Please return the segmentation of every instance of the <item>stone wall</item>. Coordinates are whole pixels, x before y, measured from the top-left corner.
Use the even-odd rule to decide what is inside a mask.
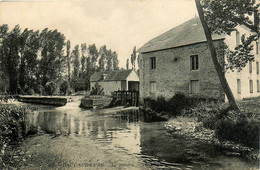
[[[105,97],[95,98],[89,97],[91,98],[85,98],[81,99],[80,107],[91,108],[95,108],[93,107],[100,108],[105,107],[109,105],[111,102],[113,98],[109,97]]]
[[[223,91],[217,74],[212,61],[208,47],[206,42],[185,46],[171,49],[152,52],[140,54],[139,62],[140,74],[140,101],[143,102],[143,99],[148,97],[155,98],[158,96],[163,96],[168,99],[172,97],[176,92],[181,92],[188,96],[192,96],[195,94],[190,94],[190,80],[199,80],[199,93],[195,96],[214,98],[221,100],[224,100],[225,96]],[[197,53],[199,60],[199,70],[190,70],[190,55],[196,55]],[[150,70],[150,57],[156,57],[156,69]],[[156,92],[153,94],[150,93],[150,82],[152,81],[156,82]],[[213,42],[216,47],[220,47],[224,41],[221,40]],[[224,54],[219,54],[219,59],[223,65],[224,58]]]

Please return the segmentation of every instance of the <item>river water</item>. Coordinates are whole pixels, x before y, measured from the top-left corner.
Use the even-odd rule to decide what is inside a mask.
[[[31,131],[37,131],[39,135],[35,135],[27,139],[22,146],[27,149],[27,156],[29,159],[22,169],[32,169],[36,168],[47,169],[139,169],[258,169],[257,165],[247,162],[240,157],[228,156],[216,146],[207,144],[197,140],[183,137],[184,136],[170,134],[164,127],[165,122],[156,122],[151,120],[138,111],[131,111],[109,114],[96,113],[90,110],[79,108],[79,102],[72,102],[62,107],[58,107],[35,105],[40,109],[28,115],[27,125],[27,129]],[[31,104],[22,104],[26,106]]]

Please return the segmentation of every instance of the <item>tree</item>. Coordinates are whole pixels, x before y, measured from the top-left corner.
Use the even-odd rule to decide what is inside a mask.
[[[128,71],[129,67],[129,59],[127,59],[126,62],[126,68]]]
[[[73,60],[73,70],[72,83],[71,81],[73,89],[76,91],[77,91],[76,88],[79,82],[79,75],[80,65],[80,61],[79,57],[80,57],[79,49],[79,45],[76,45],[72,51],[71,56]]]
[[[118,65],[119,63],[118,58],[118,54],[114,51],[112,54],[113,68],[113,70],[119,70],[119,66]]]
[[[45,86],[45,93],[48,95],[53,95],[56,89],[56,85],[52,80],[51,82],[47,82]]]
[[[60,89],[60,91],[65,95],[68,89],[68,85],[67,81],[65,81],[61,84]]]
[[[137,59],[138,69],[139,67],[139,61],[140,57],[139,59],[139,53]]]
[[[39,31],[34,32],[33,30],[29,30],[26,28],[23,32],[20,37],[20,46],[19,50],[20,56],[19,77],[19,85],[22,90],[25,91],[25,87],[26,85],[29,89],[28,90],[36,89],[37,88],[36,84],[37,84],[36,80],[37,68],[38,61],[37,60],[37,54],[40,48],[39,33]]]
[[[56,30],[52,31],[47,28],[41,32],[40,37],[41,52],[41,56],[39,60],[39,76],[38,74],[39,79],[39,83],[44,86],[47,82],[51,81],[55,81],[60,78],[61,74],[61,68],[65,62],[65,57],[63,57],[63,48],[65,44],[65,36]]]
[[[136,54],[137,53],[136,50],[136,45],[133,50],[133,53],[131,55],[131,59],[132,69],[135,70]]]
[[[9,87],[9,77],[2,71],[0,71],[0,95],[2,91],[3,92],[6,93]]]
[[[87,47],[86,43],[82,44],[81,45],[81,55],[82,53],[81,62],[81,73],[83,79],[85,75],[84,76],[85,72],[85,68],[86,60]]]
[[[20,39],[21,33],[20,26],[18,25],[16,25],[14,29],[11,32],[7,33],[6,31],[6,34],[2,41],[2,51],[1,49],[2,54],[1,55],[4,68],[6,73],[9,78],[9,91],[13,93],[17,93],[18,92],[19,78],[18,74],[19,72],[19,67],[20,55],[19,57]]]
[[[99,60],[98,64],[99,62],[99,66],[98,70],[100,71],[104,71],[105,69],[105,64],[106,60],[107,56],[106,58],[107,52],[106,45],[104,45],[100,47],[99,52],[100,56]]]
[[[113,65],[112,60],[112,53],[111,49],[107,51],[107,53],[106,58],[107,56],[107,61],[106,70],[110,70],[108,71],[112,70],[113,66],[112,63]]]
[[[92,70],[91,67],[92,65],[90,56],[88,56],[86,60],[87,60],[86,65],[86,83],[87,89],[90,89],[90,78],[92,74]]]
[[[93,65],[91,65],[93,73],[94,73],[94,72],[96,68],[96,63],[98,59],[98,51],[95,44],[89,45],[89,49],[88,47],[90,58],[91,56],[91,64]]]
[[[235,99],[225,77],[225,72],[223,68],[218,61],[217,56],[216,48],[214,46],[211,35],[214,33],[225,33],[230,34],[231,32],[236,30],[236,26],[240,25],[244,25],[257,34],[255,34],[246,38],[244,34],[243,38],[242,45],[235,48],[237,52],[231,52],[231,59],[229,56],[229,61],[235,60],[240,62],[234,67],[243,67],[248,61],[252,61],[252,56],[247,52],[243,52],[244,49],[250,46],[251,43],[256,40],[256,37],[259,36],[258,20],[258,15],[255,15],[255,22],[251,21],[249,16],[253,14],[257,14],[258,5],[256,5],[254,0],[243,0],[239,1],[235,0],[220,0],[216,1],[206,0],[195,0],[200,19],[206,36],[207,41],[210,51],[212,59],[220,81],[223,89],[228,98],[229,104],[231,109],[238,109]],[[241,58],[245,58],[242,61]]]
[[[68,40],[66,44],[66,49],[67,55],[66,56],[67,60],[67,64],[68,78],[68,84],[70,84],[71,80],[71,68],[70,63],[71,65],[70,49],[71,45],[70,44],[70,40]]]
[[[79,57],[80,53],[79,55],[79,45],[76,45],[73,50],[72,52],[73,64],[73,77],[78,77],[79,75],[79,68],[80,64]]]

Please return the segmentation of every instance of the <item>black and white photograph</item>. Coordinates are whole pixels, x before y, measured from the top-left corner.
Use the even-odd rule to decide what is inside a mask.
[[[0,0],[0,170],[159,170],[260,170],[260,76],[259,72],[260,52],[260,0],[20,0]]]

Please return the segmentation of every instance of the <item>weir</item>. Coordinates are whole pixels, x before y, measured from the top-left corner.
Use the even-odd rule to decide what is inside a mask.
[[[23,102],[39,104],[51,105],[58,106],[65,106],[67,103],[67,99],[66,97],[52,96],[19,96],[18,100],[21,102]]]

